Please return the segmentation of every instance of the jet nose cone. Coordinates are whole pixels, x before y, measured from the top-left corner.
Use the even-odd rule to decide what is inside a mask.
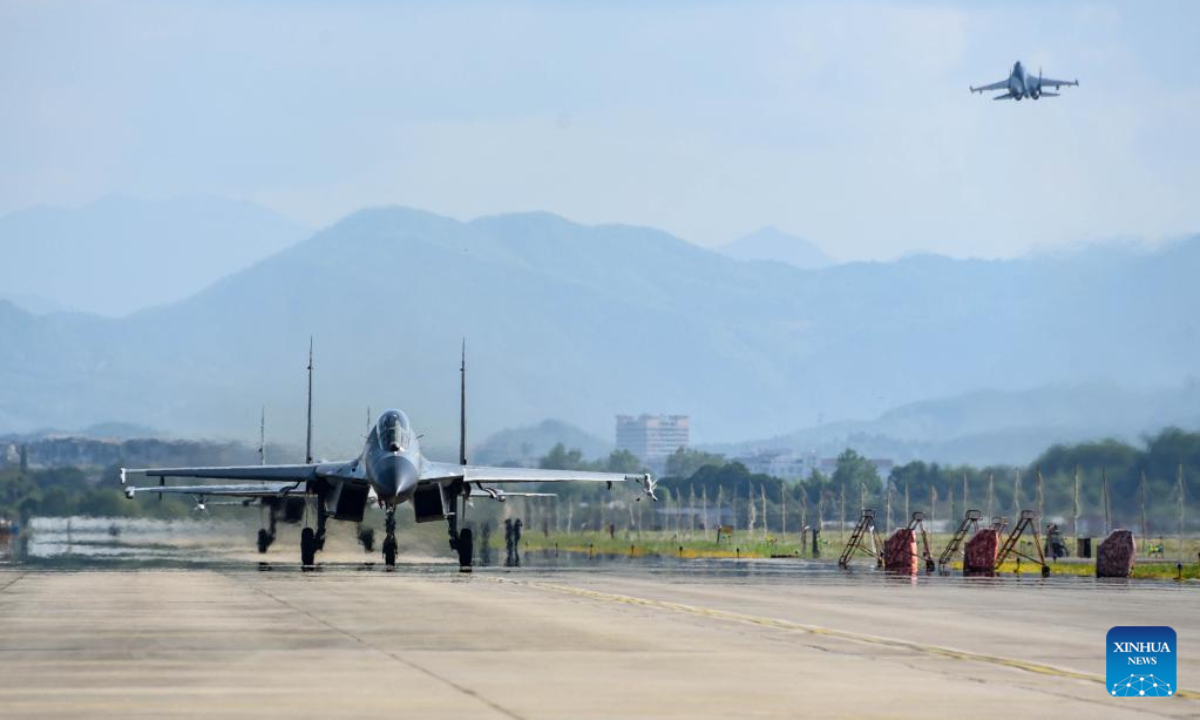
[[[405,457],[390,455],[380,459],[375,469],[374,485],[377,494],[382,500],[401,501],[406,500],[412,493],[417,483],[418,473],[414,464]]]

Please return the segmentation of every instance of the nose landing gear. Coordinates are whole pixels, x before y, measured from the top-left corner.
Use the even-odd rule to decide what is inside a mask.
[[[386,511],[385,528],[385,539],[382,546],[384,560],[387,567],[394,567],[396,559],[397,547],[395,536],[395,506],[389,506]]]

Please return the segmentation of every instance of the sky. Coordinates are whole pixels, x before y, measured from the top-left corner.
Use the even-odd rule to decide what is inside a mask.
[[[767,224],[806,237],[839,260],[888,259],[924,251],[960,257],[1010,257],[1066,245],[1117,239],[1159,241],[1200,231],[1200,41],[1200,3],[890,3],[616,2],[612,3],[158,2],[0,1],[0,214],[38,205],[78,206],[113,193],[156,199],[198,193],[250,200],[318,228],[364,206],[400,204],[458,217],[542,209],[585,223],[615,222],[655,226],[702,245],[717,245]],[[1062,97],[1015,104],[968,93],[968,86],[1002,80],[1017,59],[1052,78],[1081,80]]]

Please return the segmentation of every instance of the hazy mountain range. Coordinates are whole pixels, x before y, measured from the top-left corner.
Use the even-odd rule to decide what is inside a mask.
[[[1176,388],[1152,391],[1131,391],[1105,384],[1048,387],[1022,391],[979,391],[948,398],[910,403],[886,412],[873,420],[832,422],[756,441],[708,445],[708,449],[731,456],[750,455],[762,451],[814,452],[830,458],[848,446],[873,456],[903,461],[921,459],[955,463],[992,464],[1026,464],[1052,444],[1111,438],[1137,443],[1143,436],[1169,426],[1200,428],[1200,384],[1191,382]]]
[[[1113,246],[1010,261],[955,260],[920,255],[889,263],[852,263],[807,271],[781,263],[741,262],[650,228],[580,225],[540,212],[461,222],[402,207],[361,211],[182,300],[115,319],[59,312],[40,317],[0,302],[0,433],[118,421],[153,427],[172,436],[203,434],[256,439],[260,406],[267,405],[269,439],[286,441],[301,436],[305,361],[310,334],[316,337],[318,449],[331,454],[355,448],[364,430],[367,407],[404,406],[432,445],[452,448],[457,440],[458,343],[468,337],[473,441],[502,429],[559,417],[600,438],[610,438],[616,413],[663,412],[691,414],[697,441],[713,442],[777,436],[827,419],[870,418],[910,403],[990,390],[1009,394],[1040,387],[1112,387],[1135,394],[1181,386],[1198,373],[1200,287],[1192,277],[1200,262],[1200,238],[1150,251]],[[922,430],[927,435],[968,436],[972,418]],[[1023,428],[1046,426],[1033,416]]]
[[[786,233],[772,226],[766,226],[754,232],[715,248],[720,252],[735,259],[746,261],[759,260],[781,262],[802,269],[820,269],[837,263],[812,242]]]
[[[8,271],[0,279],[0,297],[36,314],[73,309],[117,317],[149,306],[182,300],[224,276],[283,249],[311,234],[311,229],[257,205],[207,196],[190,196],[158,201],[110,196],[79,208],[38,207],[0,216],[0,254]]]
[[[1052,444],[1112,438],[1138,443],[1142,437],[1169,426],[1200,428],[1200,383],[1192,382],[1169,390],[1134,392],[1103,384],[1053,387],[1011,392],[983,391],[903,405],[870,420],[832,422],[767,438],[733,443],[703,443],[701,448],[733,458],[780,452],[834,457],[847,446],[874,457],[885,457],[901,462],[918,459],[947,463],[996,464],[1026,464]],[[556,443],[582,450],[587,458],[605,457],[614,446],[562,421],[548,420],[538,425],[504,430],[483,441],[472,456],[487,462],[521,461],[532,465]]]

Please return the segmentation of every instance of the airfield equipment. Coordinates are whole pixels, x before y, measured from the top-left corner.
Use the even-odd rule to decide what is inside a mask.
[[[919,531],[922,543],[923,555],[927,571],[932,572],[935,568],[935,563],[932,557],[928,533],[924,525],[924,513],[920,511],[913,512],[907,528],[915,533]]]
[[[883,546],[883,554],[884,568],[890,572],[916,573],[919,569],[918,558],[923,559],[927,570],[932,571],[935,567],[930,548],[928,534],[924,525],[924,512],[912,512],[909,522],[905,527],[897,529],[887,540]],[[918,553],[918,532],[920,536],[922,550]]]
[[[860,518],[853,531],[851,537],[839,559],[838,566],[843,569],[847,568],[856,551],[875,559],[878,567],[882,567],[884,562],[882,550],[883,545],[875,525],[875,511],[871,509],[863,509]],[[865,544],[869,538],[870,548]]]
[[[940,555],[937,562],[939,569],[944,570],[952,557],[961,551],[963,543],[968,534],[974,534],[979,528],[979,524],[982,514],[980,510],[967,510],[962,521],[946,547]]]
[[[1050,576],[1050,569],[1046,562],[1037,526],[1037,512],[1029,510],[1023,510],[1016,525],[1005,541],[997,555],[995,570],[998,571],[1010,554],[1040,564],[1042,577]],[[1024,553],[1018,549],[1017,543],[1026,531],[1033,532],[1033,544],[1037,554],[1036,558]]]

